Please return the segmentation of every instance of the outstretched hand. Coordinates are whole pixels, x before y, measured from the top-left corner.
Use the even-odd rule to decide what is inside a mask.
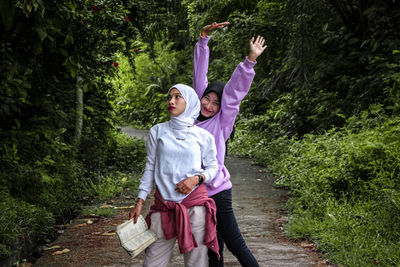
[[[206,37],[208,33],[215,29],[220,28],[222,28],[227,25],[231,23],[227,22],[225,22],[219,23],[213,22],[211,25],[207,25],[203,27],[201,35],[202,37]]]
[[[267,47],[267,45],[264,46],[264,42],[265,42],[264,38],[261,36],[257,36],[256,40],[254,42],[254,37],[251,38],[250,43],[250,52],[248,58],[250,61],[254,61],[256,60],[258,56],[260,56]]]

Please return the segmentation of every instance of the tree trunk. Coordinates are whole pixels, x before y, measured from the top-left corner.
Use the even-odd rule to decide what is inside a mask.
[[[74,144],[77,150],[80,144],[82,132],[83,118],[83,92],[81,84],[82,83],[82,79],[77,73],[76,80],[76,114],[75,127]]]

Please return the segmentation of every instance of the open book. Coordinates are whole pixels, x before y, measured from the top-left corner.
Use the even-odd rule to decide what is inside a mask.
[[[132,219],[117,226],[116,231],[122,246],[132,257],[135,257],[146,248],[152,244],[152,243],[158,239],[155,233],[148,229],[146,222],[141,214],[138,219],[136,225]]]

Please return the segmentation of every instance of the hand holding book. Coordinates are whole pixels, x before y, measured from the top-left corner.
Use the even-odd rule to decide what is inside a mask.
[[[141,252],[149,246],[158,239],[155,233],[148,229],[147,224],[143,216],[139,215],[136,219],[137,221],[135,224],[133,219],[130,220],[117,226],[116,232],[120,240],[121,246],[133,257],[137,256]]]
[[[138,198],[137,202],[133,211],[130,215],[130,219],[133,219],[134,223],[136,224],[137,221],[139,216],[140,216],[142,209],[144,201],[143,199],[139,198]]]

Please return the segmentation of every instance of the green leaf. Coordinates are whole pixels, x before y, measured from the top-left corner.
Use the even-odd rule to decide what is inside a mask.
[[[38,9],[39,5],[40,4],[36,1],[33,1],[34,12],[35,11]]]
[[[74,44],[74,39],[71,33],[68,33],[65,37],[64,43],[67,45],[72,44],[70,45]]]
[[[27,17],[28,17],[30,13],[31,13],[33,8],[32,4],[28,2],[28,4],[27,2],[24,8],[24,12],[26,16]]]
[[[85,109],[91,112],[94,112],[94,109],[93,108],[89,106],[85,106]]]
[[[74,11],[75,9],[76,11],[76,6],[70,1],[69,1],[65,3],[65,6]]]
[[[72,78],[75,78],[76,76],[76,71],[75,67],[74,67],[70,65],[68,67]]]
[[[54,165],[56,162],[52,159],[50,155],[48,155],[43,159],[43,163],[47,165]]]
[[[57,130],[56,133],[58,135],[60,135],[66,132],[67,129],[65,128],[61,128]]]
[[[41,28],[37,28],[36,31],[39,36],[41,41],[42,41],[48,36],[46,32]]]
[[[42,181],[45,183],[51,183],[51,184],[55,182],[53,180],[47,173],[41,172]]]

